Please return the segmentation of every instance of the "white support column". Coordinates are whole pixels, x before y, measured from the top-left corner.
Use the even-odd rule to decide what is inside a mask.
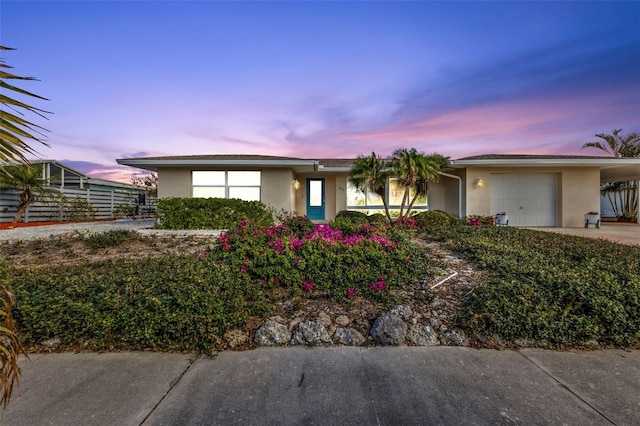
[[[61,188],[64,188],[65,184],[65,169],[63,168],[61,168],[61,172],[60,176],[61,180]]]

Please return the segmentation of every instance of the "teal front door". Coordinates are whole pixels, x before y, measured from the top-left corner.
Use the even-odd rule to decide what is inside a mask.
[[[325,220],[325,178],[307,178],[306,183],[307,200],[306,213],[307,217],[312,220]]]

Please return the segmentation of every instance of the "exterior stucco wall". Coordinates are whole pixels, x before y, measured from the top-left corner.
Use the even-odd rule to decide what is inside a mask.
[[[266,204],[271,206],[277,210],[282,209],[291,212],[295,210],[294,202],[293,173],[292,169],[263,169],[261,176],[261,201]]]
[[[459,212],[458,206],[459,200],[459,182],[457,179],[445,176],[441,176],[439,182],[430,184],[429,193],[429,210],[439,210],[444,211],[453,215],[458,216]]]
[[[158,198],[178,197],[183,198],[191,197],[191,170],[187,168],[159,168],[157,173],[158,177]]]
[[[553,173],[558,175],[556,198],[558,225],[564,227],[584,227],[584,214],[591,210],[599,211],[600,201],[600,170],[596,167],[567,167],[563,168],[543,167],[495,167],[491,168],[467,167],[464,186],[466,215],[490,215],[494,213],[490,211],[491,193],[491,173],[523,174]],[[478,187],[475,183],[478,178],[483,181],[483,187]]]
[[[325,221],[329,221],[334,219],[337,212],[346,208],[346,174],[299,174],[294,177],[302,184],[295,194],[295,211],[302,215],[306,215],[307,194],[306,193],[306,178],[325,178]]]
[[[284,209],[288,211],[294,211],[293,176],[293,171],[289,169],[263,169],[261,175],[261,201],[266,204],[278,209]],[[158,198],[176,197],[187,198],[192,196],[192,185],[191,176],[192,168],[160,168],[158,171]],[[201,168],[197,170],[234,170],[228,168]],[[247,168],[236,168],[235,170],[247,170]]]

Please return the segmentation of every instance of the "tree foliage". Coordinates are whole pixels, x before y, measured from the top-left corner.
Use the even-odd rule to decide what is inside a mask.
[[[614,210],[616,217],[626,220],[634,220],[638,215],[637,209],[639,192],[638,181],[623,181],[621,182],[606,182],[601,185],[601,193],[608,198]],[[634,132],[626,135],[621,134],[622,129],[614,129],[610,135],[602,133],[594,135],[602,141],[593,141],[585,143],[581,148],[595,148],[605,152],[610,155],[617,158],[640,158],[640,134]]]
[[[7,65],[4,59],[0,57],[0,102],[2,106],[0,113],[0,172],[6,171],[1,162],[29,164],[26,155],[36,154],[36,150],[30,145],[34,143],[49,146],[44,139],[46,129],[24,118],[27,112],[46,119],[45,115],[50,112],[34,107],[4,94],[11,93],[42,100],[49,100],[8,83],[7,80],[37,81],[35,77],[22,77],[9,72],[13,67]],[[14,49],[0,45],[0,51],[9,51]]]
[[[5,167],[5,173],[0,173],[0,191],[14,190],[18,192],[18,200],[17,211],[13,219],[14,224],[19,222],[28,206],[36,202],[40,198],[49,198],[55,195],[60,195],[59,191],[48,187],[48,181],[43,178],[42,165],[14,165]]]
[[[391,220],[387,195],[389,179],[395,177],[404,188],[400,209],[400,217],[409,217],[414,204],[419,197],[427,195],[430,183],[439,181],[439,171],[449,164],[449,158],[436,153],[429,155],[419,152],[414,148],[409,149],[399,149],[395,151],[390,159],[384,159],[373,152],[368,156],[361,156],[356,159],[349,174],[349,182],[362,192],[371,191],[381,197],[388,220]]]

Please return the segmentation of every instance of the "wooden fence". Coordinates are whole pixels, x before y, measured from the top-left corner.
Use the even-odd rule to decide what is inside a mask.
[[[96,219],[112,218],[124,212],[128,208],[139,214],[148,213],[153,210],[152,201],[147,197],[140,197],[138,192],[124,189],[81,189],[59,188],[62,197],[44,201],[38,201],[28,207],[23,217],[23,222],[48,221],[60,221],[71,220],[73,213],[74,200],[82,200],[80,203],[76,202],[75,206],[82,206],[84,200],[91,205]],[[18,199],[15,191],[0,192],[0,222],[11,222],[17,210]]]

